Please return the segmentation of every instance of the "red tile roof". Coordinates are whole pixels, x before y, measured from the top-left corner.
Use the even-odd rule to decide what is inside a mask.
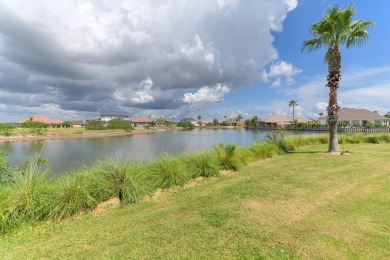
[[[31,118],[24,119],[18,122],[18,124],[21,124],[29,121],[38,122],[42,122],[42,123],[50,125],[51,124],[63,124],[64,121],[59,119],[52,119],[45,117],[41,115],[36,115],[32,117],[32,121]]]
[[[135,118],[130,118],[130,122],[131,121],[135,123],[152,123],[153,121],[153,120],[143,117],[137,117]]]

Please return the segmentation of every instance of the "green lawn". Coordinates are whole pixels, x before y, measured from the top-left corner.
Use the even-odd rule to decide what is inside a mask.
[[[233,174],[207,180],[194,186],[181,188],[141,203],[120,208],[109,208],[102,212],[88,213],[81,217],[66,220],[53,224],[43,224],[21,229],[17,232],[0,237],[0,255],[2,259],[61,258],[134,258],[202,259],[227,258],[263,258],[286,259],[294,258],[319,259],[389,259],[390,252],[390,144],[348,144],[344,149],[350,151],[349,155],[335,156],[317,153],[326,150],[326,145],[316,145],[286,155],[260,161]]]

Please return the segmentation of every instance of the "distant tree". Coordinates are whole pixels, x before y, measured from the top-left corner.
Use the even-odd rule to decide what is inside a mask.
[[[390,118],[390,112],[388,112],[383,116],[389,118]]]
[[[254,116],[251,121],[251,122],[253,126],[257,126],[259,124],[259,120],[258,116]]]
[[[220,125],[219,124],[218,118],[217,120],[216,117],[213,121],[213,125],[216,126]],[[226,116],[225,115],[225,117],[226,117]]]
[[[107,122],[106,127],[108,129],[112,129],[112,130],[116,129],[127,130],[132,130],[134,129],[130,123],[131,122],[126,121],[122,119],[118,118],[119,119],[113,119]]]
[[[327,51],[324,60],[328,65],[327,87],[329,87],[329,101],[327,109],[327,120],[329,127],[329,141],[328,152],[339,152],[340,150],[338,142],[337,133],[338,114],[339,108],[337,98],[337,92],[340,85],[341,77],[341,58],[340,45],[345,45],[347,49],[356,46],[360,46],[366,42],[368,38],[368,33],[366,29],[374,23],[370,20],[352,20],[355,11],[351,3],[348,8],[344,9],[335,6],[328,10],[327,14],[318,22],[310,26],[310,32],[313,38],[303,42],[302,51],[306,50],[310,52],[320,49],[324,47]]]
[[[298,106],[298,102],[295,100],[291,100],[288,105],[288,106],[293,108],[293,123],[295,120],[295,107]]]
[[[252,120],[250,119],[246,119],[244,122],[245,126],[252,126],[253,124]]]
[[[20,127],[25,129],[29,129],[29,130],[31,134],[40,135],[44,135],[47,130],[47,125],[41,122],[28,121],[26,122],[21,124]]]
[[[238,125],[240,125],[241,121],[243,118],[241,114],[239,114],[237,118],[238,122]]]
[[[320,117],[324,115],[323,114],[321,111],[319,114]]]
[[[182,121],[178,123],[177,122],[176,126],[181,127],[184,129],[194,129],[195,127],[196,126],[189,121]]]
[[[11,135],[15,127],[10,123],[0,123],[0,135],[9,136]]]
[[[64,124],[63,122],[62,127],[68,128],[72,126],[72,122],[70,121],[64,121]]]
[[[379,114],[379,111],[377,110],[373,110],[373,113]]]
[[[203,118],[202,117],[201,115],[197,115],[199,116],[197,117],[199,121]]]
[[[103,130],[104,128],[104,122],[99,120],[87,120],[84,125],[84,128],[87,130]]]

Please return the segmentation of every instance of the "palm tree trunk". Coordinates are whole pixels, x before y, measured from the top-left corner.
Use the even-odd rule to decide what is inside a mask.
[[[327,79],[328,81],[327,85],[330,89],[329,98],[329,104],[327,109],[328,115],[327,119],[329,127],[329,141],[328,152],[339,152],[340,150],[338,142],[337,134],[338,114],[339,108],[337,100],[337,90],[338,90],[341,78],[341,56],[340,51],[338,46],[335,46],[331,51],[328,66],[328,75]]]

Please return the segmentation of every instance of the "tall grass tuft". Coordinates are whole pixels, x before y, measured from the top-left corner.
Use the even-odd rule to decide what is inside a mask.
[[[353,134],[343,134],[345,142],[348,143],[352,143],[357,144],[364,143],[365,141],[365,134],[361,133],[357,133]],[[341,140],[341,134],[339,140],[340,142]]]
[[[187,181],[191,179],[191,175],[188,169],[185,164],[183,159],[167,154],[161,156],[149,166],[151,179],[155,188],[167,188],[178,185],[184,185]]]
[[[209,152],[196,152],[198,153],[188,154],[184,156],[183,155],[183,160],[186,165],[191,173],[192,178],[196,178],[200,176],[203,177],[208,177],[219,176],[219,163],[213,153]]]
[[[256,160],[254,157],[252,152],[246,147],[237,146],[235,151],[235,155],[238,159],[238,160],[242,162],[243,165],[247,165],[250,163],[255,161]]]
[[[70,217],[82,211],[87,210],[93,209],[97,206],[98,202],[91,194],[89,189],[90,179],[86,178],[83,174],[79,173],[74,175],[69,176],[65,176],[59,179],[54,183],[53,187],[52,194],[48,208],[48,212],[50,212],[50,219],[58,220]]]
[[[217,144],[219,145],[215,145],[213,151],[216,157],[219,162],[221,169],[226,170],[232,170],[237,171],[242,168],[243,164],[243,162],[237,157],[236,152],[236,145],[230,144],[225,145],[223,144]]]
[[[257,142],[248,147],[251,152],[256,160],[270,158],[283,153],[278,143],[276,142]]]
[[[45,210],[46,208],[50,189],[47,179],[47,168],[39,168],[38,155],[30,159],[23,169],[18,170],[14,170],[12,182],[1,186],[5,189],[1,194],[0,226],[2,232],[15,228],[27,223],[32,223],[39,220],[47,219],[49,213]]]
[[[128,161],[123,161],[115,159],[108,159],[108,160],[100,162],[96,168],[97,170],[96,174],[98,175],[101,186],[109,196],[118,196],[122,204],[129,204],[138,202],[144,195],[148,193],[148,183],[146,179],[148,175],[148,169],[143,163],[132,163]]]

